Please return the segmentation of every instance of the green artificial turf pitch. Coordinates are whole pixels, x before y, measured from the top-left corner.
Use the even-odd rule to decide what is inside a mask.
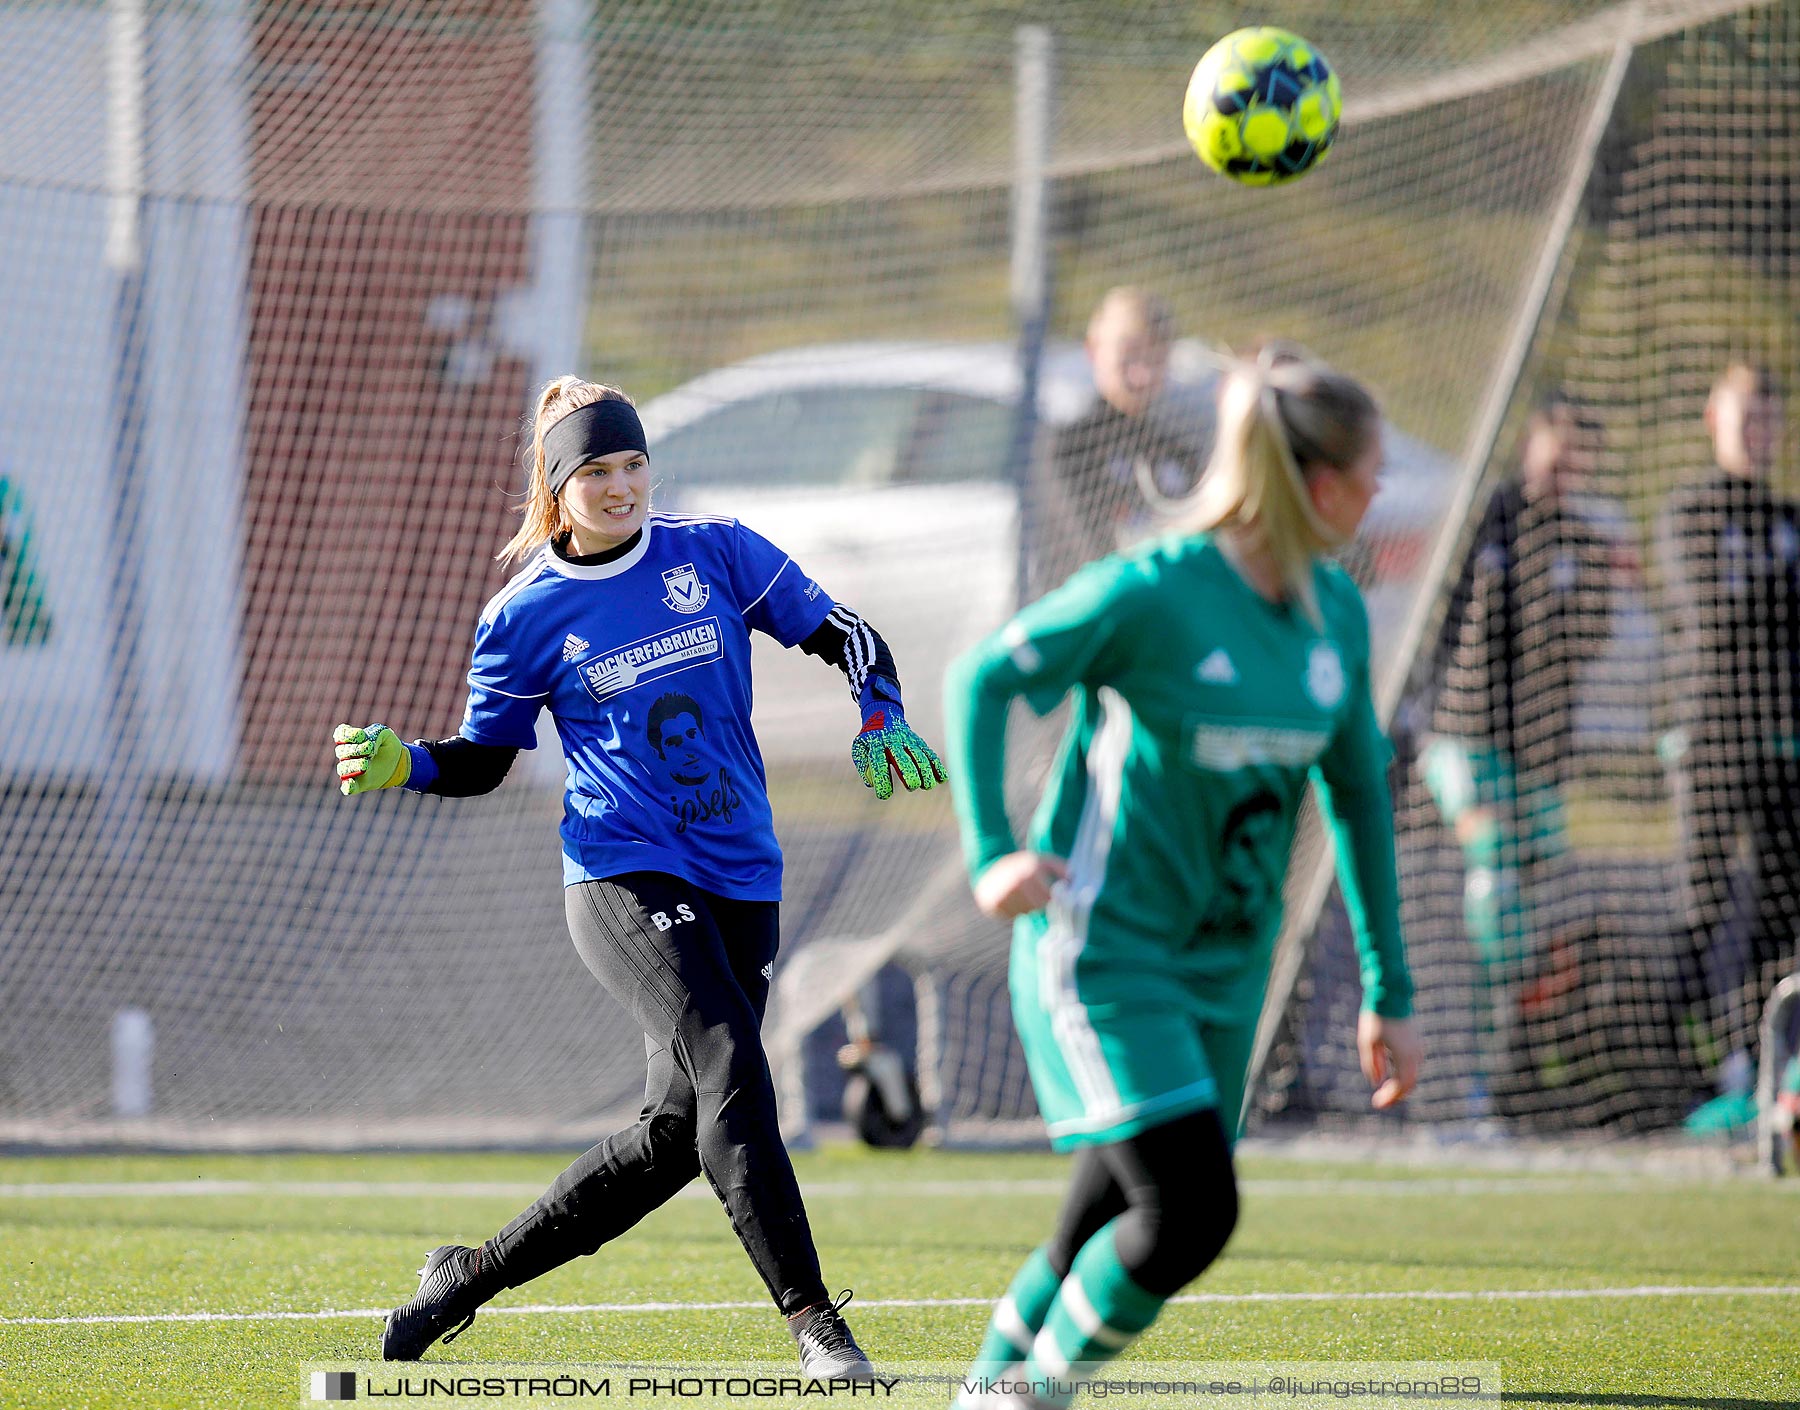
[[[1525,1173],[1297,1162],[1253,1155],[1242,1159],[1243,1215],[1226,1255],[1118,1363],[1497,1362],[1507,1405],[1673,1407],[1718,1410],[1800,1403],[1800,1181],[1594,1173]],[[411,1296],[422,1255],[439,1242],[475,1242],[503,1224],[562,1167],[562,1155],[488,1154],[0,1158],[0,1407],[294,1406],[310,1403],[303,1368],[372,1360],[380,1310]],[[829,1283],[857,1290],[851,1322],[877,1364],[966,1362],[985,1326],[985,1307],[1051,1225],[1067,1163],[1051,1154],[890,1153],[838,1148],[796,1157]],[[497,1299],[494,1309],[572,1306],[607,1310],[488,1312],[421,1370],[474,1372],[497,1364],[758,1363],[791,1375],[793,1346],[711,1195],[698,1185],[609,1247]]]

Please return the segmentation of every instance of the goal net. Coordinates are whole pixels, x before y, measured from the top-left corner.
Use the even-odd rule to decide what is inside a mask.
[[[1551,300],[1477,495],[1453,535],[1396,719],[1404,906],[1432,1060],[1409,1119],[1512,1132],[1634,1132],[1685,1126],[1691,1136],[1750,1135],[1760,1013],[1773,985],[1796,968],[1796,664],[1800,635],[1792,440],[1783,438],[1780,399],[1800,368],[1793,315],[1800,288],[1794,201],[1800,25],[1792,9],[1769,5],[1669,30],[1635,47],[1615,95]],[[1353,1047],[1354,960],[1344,922],[1328,909],[1289,991],[1258,1099],[1264,1115],[1343,1122],[1367,1110]]]
[[[1177,118],[1188,68],[1239,17],[1226,5],[1060,0],[1039,8],[1051,126],[1037,285],[1020,247],[1022,42],[994,8],[684,0],[615,8],[574,0],[123,0],[0,6],[0,1139],[335,1142],[582,1139],[635,1107],[642,1038],[582,968],[563,930],[557,844],[562,759],[549,731],[494,796],[337,796],[326,741],[335,722],[383,720],[410,739],[455,732],[475,614],[500,585],[531,390],[567,369],[626,387],[645,411],[662,504],[742,517],[892,643],[915,725],[937,739],[944,665],[1063,571],[1154,526],[1131,464],[1073,490],[1054,470],[1056,440],[1096,399],[1082,334],[1106,290],[1132,284],[1167,303],[1175,337],[1153,423],[1176,486],[1209,437],[1211,346],[1294,337],[1376,386],[1391,421],[1389,484],[1350,563],[1367,589],[1388,704],[1401,702],[1398,798],[1407,926],[1432,1064],[1409,1121],[1461,1121],[1473,1112],[1562,1129],[1669,1125],[1755,1056],[1756,978],[1789,894],[1745,785],[1685,754],[1656,533],[1673,485],[1711,463],[1701,410],[1716,373],[1741,356],[1795,381],[1793,191],[1800,28],[1789,7],[1717,0],[1353,6],[1298,0],[1283,17],[1332,57],[1348,97],[1339,150],[1295,187],[1247,192],[1209,175],[1184,147]],[[912,982],[887,1031],[914,1048],[926,1099],[951,1137],[1030,1129],[1034,1111],[1005,1000],[1005,932],[972,911],[944,792],[875,803],[848,766],[854,707],[821,663],[763,644],[756,712],[788,865],[782,965],[767,1033],[801,1120],[830,1108],[818,1054],[842,1005],[899,972]],[[1599,428],[1580,501],[1595,575],[1505,748],[1462,573],[1493,487],[1516,469],[1527,410],[1556,386]],[[1298,856],[1252,1120],[1354,1120],[1354,962],[1309,832]],[[1056,721],[1015,720],[1012,785],[1027,810],[1055,740]],[[1476,856],[1446,779],[1507,792],[1493,849]],[[1020,307],[1048,307],[1029,417],[1021,417]],[[1470,912],[1482,867],[1515,891],[1492,945]],[[1792,652],[1767,594],[1757,644],[1773,681]],[[1555,577],[1564,548],[1531,544],[1521,578]],[[1773,476],[1765,550],[1790,523]],[[1734,579],[1697,578],[1711,611]],[[1696,791],[1721,822],[1696,832]]]

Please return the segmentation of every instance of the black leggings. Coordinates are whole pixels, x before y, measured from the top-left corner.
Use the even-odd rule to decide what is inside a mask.
[[[1162,1298],[1173,1295],[1207,1268],[1226,1245],[1238,1217],[1238,1200],[1230,1148],[1216,1112],[1209,1110],[1184,1115],[1117,1142],[1082,1148],[1076,1159],[1074,1177],[1046,1254],[1057,1275],[1066,1277],[1080,1248],[1103,1227],[1116,1219],[1113,1235],[1119,1262],[1144,1290]]]
[[[648,1059],[645,1103],[637,1123],[607,1138],[570,1165],[536,1201],[485,1247],[501,1287],[521,1284],[622,1234],[704,1171],[749,1256],[781,1311],[790,1314],[827,1300],[795,1173],[779,1133],[774,1090],[759,1032],[779,937],[778,904],[722,898],[665,873],[639,872],[569,887],[565,894],[569,929],[584,963],[645,1030]]]

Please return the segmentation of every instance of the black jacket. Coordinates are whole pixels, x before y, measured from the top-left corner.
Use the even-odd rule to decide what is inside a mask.
[[[1203,467],[1199,450],[1151,414],[1128,416],[1101,399],[1088,413],[1058,430],[1050,459],[1050,484],[1033,505],[1034,590],[1039,592],[1056,585],[1080,565],[1114,551],[1152,525],[1139,479],[1144,473],[1164,496],[1175,497],[1189,492]]]
[[[1439,691],[1433,727],[1440,732],[1486,743],[1510,756],[1519,771],[1551,781],[1567,776],[1578,676],[1582,663],[1600,655],[1610,635],[1613,545],[1566,496],[1528,497],[1521,482],[1500,485],[1490,500],[1451,600],[1438,645]]]
[[[1795,734],[1800,686],[1800,530],[1794,506],[1777,498],[1765,484],[1716,471],[1704,480],[1681,487],[1672,495],[1658,528],[1664,622],[1669,635],[1668,665],[1675,722],[1725,756],[1743,758],[1766,753]]]

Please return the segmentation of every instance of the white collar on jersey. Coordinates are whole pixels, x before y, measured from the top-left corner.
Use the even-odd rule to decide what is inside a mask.
[[[545,562],[556,573],[569,578],[595,580],[608,579],[622,574],[637,564],[645,556],[653,531],[653,524],[647,515],[638,543],[628,552],[619,558],[606,563],[586,565],[571,563],[562,558],[548,542],[543,549]]]

